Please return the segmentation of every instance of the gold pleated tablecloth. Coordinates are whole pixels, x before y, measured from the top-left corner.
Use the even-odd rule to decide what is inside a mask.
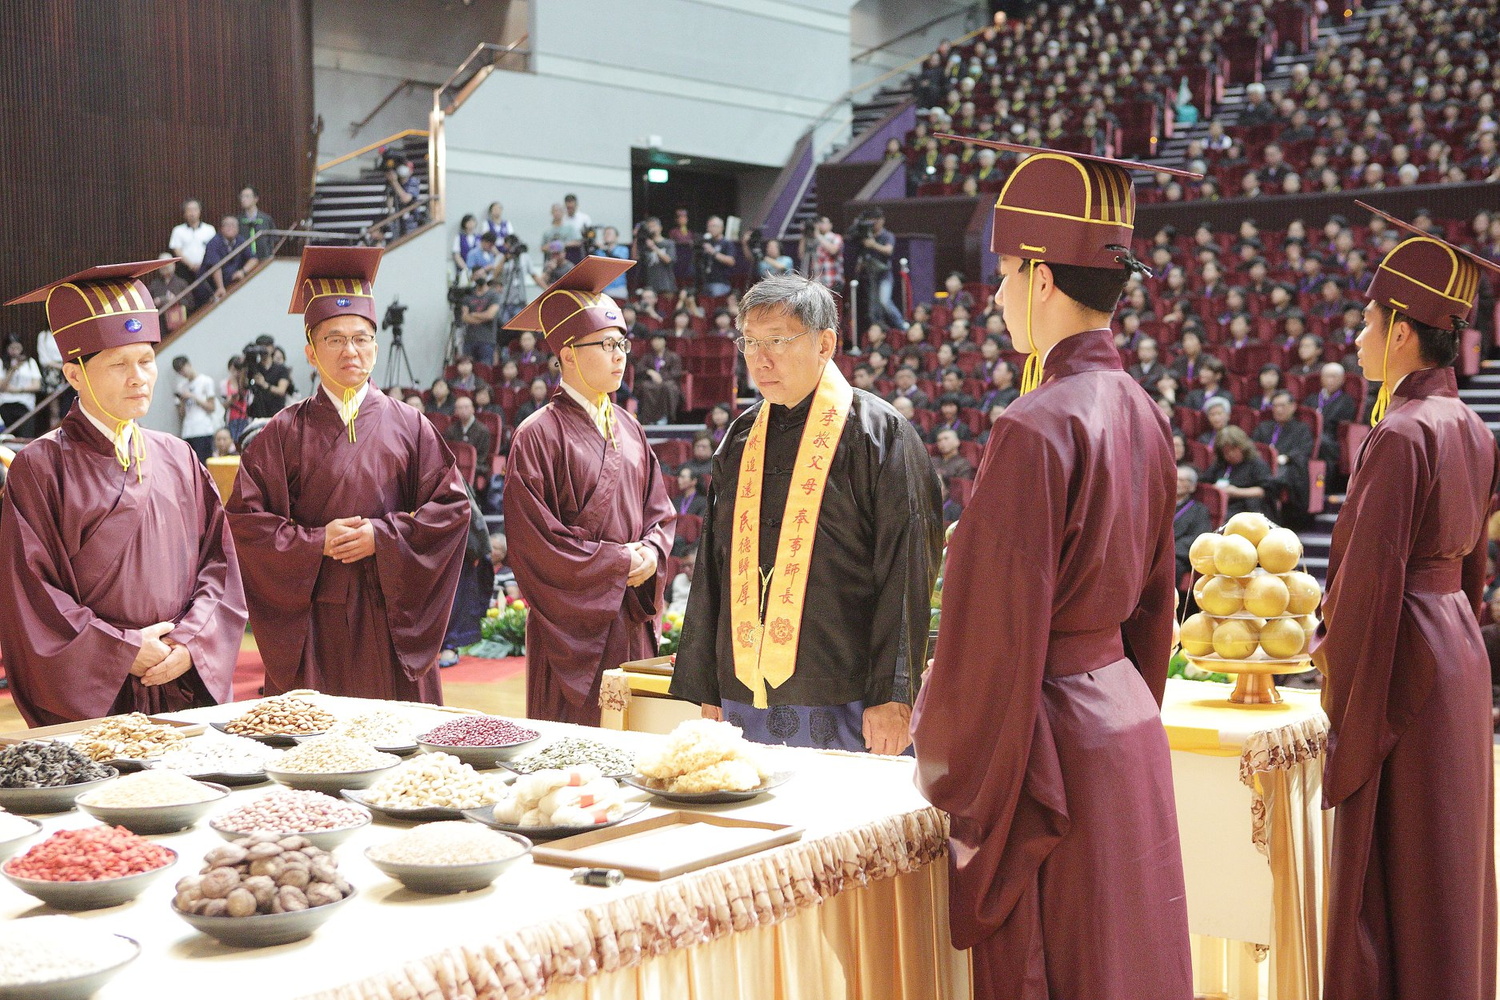
[[[202,855],[221,841],[203,822],[188,832],[152,838],[182,855],[174,871],[124,906],[80,914],[82,919],[141,941],[143,955],[96,995],[101,1000],[131,1000],[152,995],[199,996],[222,1000],[305,997],[323,1000],[435,1000],[439,998],[623,998],[747,998],[791,997],[944,1000],[969,997],[968,954],[952,950],[947,930],[946,817],[923,802],[912,783],[912,760],[776,748],[774,767],[796,772],[790,782],[751,802],[702,809],[744,818],[795,824],[806,831],[798,842],[660,882],[632,880],[610,889],[574,885],[565,868],[526,862],[504,874],[488,890],[452,896],[417,895],[383,876],[363,856],[364,847],[388,841],[412,825],[377,821],[334,850],[341,870],[360,893],[309,940],[255,951],[227,948],[195,932],[169,909],[175,880],[197,870]],[[647,746],[659,737],[532,722],[547,735],[596,736],[626,747]],[[48,912],[40,903],[4,882],[0,887],[0,935],[8,919]],[[248,702],[181,714],[199,721],[226,721],[244,711]],[[43,819],[46,830],[93,825],[87,814],[77,811]],[[263,785],[234,791],[220,813],[274,788]],[[642,819],[677,807],[653,801]]]
[[[1321,995],[1323,902],[1332,828],[1321,807],[1322,759],[1327,747],[1328,722],[1315,691],[1282,689],[1283,704],[1245,706],[1228,703],[1231,685],[1169,679],[1161,713],[1171,749],[1186,881],[1196,987],[1201,995],[1236,1000],[1310,1000]]]

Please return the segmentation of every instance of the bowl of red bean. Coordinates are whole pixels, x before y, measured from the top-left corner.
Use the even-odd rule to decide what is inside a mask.
[[[271,833],[283,836],[301,835],[321,850],[331,850],[371,823],[373,814],[364,807],[314,791],[281,789],[262,796],[210,820],[208,825],[225,840],[234,841],[255,833]]]
[[[541,738],[537,731],[525,728],[509,720],[494,716],[474,715],[455,718],[417,737],[418,745],[423,751],[449,753],[475,768],[493,768],[524,753],[528,747]]]
[[[0,866],[0,873],[16,887],[58,910],[80,911],[111,907],[133,900],[176,862],[177,853],[120,827],[98,826],[79,829],[61,830]]]

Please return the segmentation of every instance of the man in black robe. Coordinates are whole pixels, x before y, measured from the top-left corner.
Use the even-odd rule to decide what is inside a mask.
[[[1306,517],[1310,490],[1308,463],[1312,456],[1314,445],[1312,429],[1296,417],[1296,404],[1290,392],[1283,390],[1272,395],[1271,419],[1262,421],[1256,428],[1252,436],[1253,441],[1270,445],[1277,452],[1276,465],[1272,471],[1275,478],[1282,483],[1285,491],[1282,506],[1282,516],[1294,519]]]
[[[1193,543],[1200,535],[1215,530],[1212,515],[1204,504],[1193,498],[1198,482],[1197,470],[1191,464],[1181,464],[1177,469],[1176,506],[1173,523],[1177,575],[1179,579],[1191,569],[1189,553]]]
[[[701,704],[705,716],[730,720],[760,742],[898,753],[907,749],[914,682],[925,661],[930,601],[942,547],[941,490],[917,431],[892,406],[871,393],[849,387],[830,360],[838,344],[836,304],[826,288],[798,275],[767,278],[748,291],[741,303],[739,345],[764,399],[733,421],[715,457],[696,574],[670,689],[673,696]],[[743,506],[746,497],[758,500],[758,517]],[[813,598],[803,615],[802,594]]]

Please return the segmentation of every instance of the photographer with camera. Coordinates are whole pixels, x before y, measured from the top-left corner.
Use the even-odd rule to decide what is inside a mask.
[[[498,322],[502,327],[525,307],[527,300],[526,282],[528,277],[535,279],[528,254],[529,246],[513,233],[505,237],[499,249],[500,263],[492,272],[494,276],[491,285],[498,297],[500,308]]]
[[[612,226],[607,226],[602,229],[600,243],[588,248],[588,255],[621,259],[631,259],[630,249],[618,243],[618,230]],[[604,293],[617,301],[625,301],[628,297],[627,283],[623,272],[605,287]]]
[[[893,304],[894,273],[892,262],[896,242],[894,234],[885,229],[883,210],[873,207],[862,214],[850,230],[849,241],[859,246],[857,273],[867,288],[874,286],[874,299],[868,299],[871,319],[885,321],[888,326],[905,331],[908,325],[901,311]]]
[[[657,294],[674,294],[677,289],[675,269],[676,244],[664,236],[660,219],[651,215],[635,226],[631,257],[643,265],[642,289],[648,289]]]
[[[844,286],[843,237],[834,231],[831,219],[826,216],[820,216],[811,228],[804,226],[801,255],[805,270],[813,280],[836,292],[841,292]]]
[[[733,242],[724,238],[724,220],[717,215],[709,218],[706,224],[707,231],[698,245],[698,283],[701,295],[719,297],[726,296],[730,290],[730,277],[736,261]]]
[[[382,153],[381,167],[384,172],[389,189],[389,205],[392,213],[421,200],[420,180],[416,177],[411,163],[393,154]],[[395,239],[415,229],[425,221],[425,210],[415,209],[394,220],[390,228],[389,238]]]
[[[497,348],[497,321],[501,308],[501,299],[499,294],[491,285],[488,273],[475,273],[474,286],[462,303],[460,319],[464,325],[463,348],[464,354],[476,361],[487,365],[494,364]]]
[[[479,238],[478,245],[469,251],[465,261],[466,266],[471,273],[472,278],[476,283],[482,276],[488,281],[492,276],[493,270],[500,260],[496,244],[496,237],[486,230]]]
[[[285,406],[292,383],[290,370],[285,364],[273,360],[274,339],[269,335],[263,334],[243,349],[243,354],[252,393],[249,409],[250,419],[274,417]]]

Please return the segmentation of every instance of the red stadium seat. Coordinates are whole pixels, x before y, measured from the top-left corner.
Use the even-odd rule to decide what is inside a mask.
[[[700,515],[686,514],[678,514],[675,519],[676,539],[689,544],[694,544],[698,542],[702,531],[702,519]]]
[[[1195,499],[1204,504],[1209,510],[1211,521],[1215,528],[1222,526],[1226,519],[1227,513],[1228,498],[1224,491],[1216,485],[1209,483],[1199,483],[1193,495]]]

